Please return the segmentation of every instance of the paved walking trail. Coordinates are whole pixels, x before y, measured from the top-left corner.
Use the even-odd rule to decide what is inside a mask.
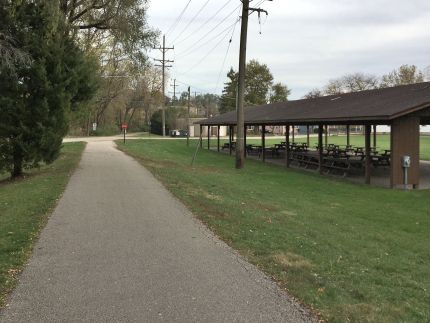
[[[116,149],[111,141],[89,142],[79,167],[71,178],[65,193],[37,243],[29,264],[22,274],[20,283],[12,295],[8,305],[0,314],[0,322],[307,322],[313,319],[272,282],[204,228],[150,173],[134,160]]]

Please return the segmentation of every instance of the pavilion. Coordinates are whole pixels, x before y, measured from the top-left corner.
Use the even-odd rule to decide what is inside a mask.
[[[297,100],[245,108],[245,126],[262,126],[262,157],[264,162],[266,157],[265,136],[267,126],[286,126],[284,147],[286,167],[290,167],[291,162],[295,156],[301,156],[306,162],[314,163],[321,174],[326,167],[338,167],[351,166],[353,158],[346,158],[335,154],[331,157],[328,165],[327,147],[323,145],[323,133],[328,125],[338,125],[346,126],[347,140],[346,148],[350,149],[349,130],[351,126],[362,125],[365,129],[365,145],[361,160],[365,175],[365,183],[370,184],[372,163],[376,159],[372,155],[371,139],[373,125],[373,150],[376,145],[376,125],[387,125],[391,127],[390,138],[390,150],[385,151],[385,158],[390,168],[390,187],[395,188],[404,186],[404,178],[402,156],[410,156],[410,166],[408,170],[408,184],[414,188],[418,188],[420,183],[420,157],[419,153],[420,125],[430,125],[430,82],[416,84],[328,96],[310,99]],[[309,126],[318,126],[318,144],[315,152],[300,155],[295,152],[296,147],[292,146],[290,140],[290,127],[299,125],[307,127],[307,139],[309,144]],[[196,122],[202,127],[207,126],[208,130],[212,127],[228,126],[230,130],[230,151],[231,153],[234,127],[237,126],[236,111],[232,111],[214,117]],[[218,152],[220,150],[218,134]]]

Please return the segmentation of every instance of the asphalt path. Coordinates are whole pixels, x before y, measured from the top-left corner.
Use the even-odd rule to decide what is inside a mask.
[[[141,165],[115,148],[113,141],[97,141],[88,143],[79,167],[71,178],[65,192],[36,245],[32,256],[4,310],[0,312],[0,322],[307,322],[316,320],[259,270],[245,261],[235,252],[212,234]]]

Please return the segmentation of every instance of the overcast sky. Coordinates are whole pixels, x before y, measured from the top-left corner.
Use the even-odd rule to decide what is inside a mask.
[[[292,90],[291,99],[298,99],[313,88],[322,87],[330,80],[348,73],[360,72],[381,75],[387,73],[403,64],[414,64],[423,69],[430,65],[430,0],[275,0],[271,1],[253,0],[250,6],[255,6],[263,2],[259,7],[268,10],[269,16],[261,15],[261,28],[257,13],[252,14],[249,22],[247,60],[256,59],[268,65],[276,81],[284,83]],[[177,79],[180,86],[177,91],[185,91],[189,83],[193,91],[221,94],[228,70],[232,67],[237,71],[239,50],[240,22],[233,31],[233,27],[239,16],[240,0],[150,0],[148,12],[150,25],[166,35],[167,45],[176,47],[174,51],[169,51],[167,58],[175,60],[169,76]],[[159,58],[160,54],[156,51],[152,51],[149,56]],[[229,39],[233,33],[232,43],[226,56]],[[189,1],[189,5],[179,21],[179,16]],[[223,67],[224,56],[226,60]]]

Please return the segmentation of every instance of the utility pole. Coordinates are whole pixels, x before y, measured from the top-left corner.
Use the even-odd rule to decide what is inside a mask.
[[[236,168],[240,169],[244,167],[245,156],[244,137],[244,101],[245,83],[246,61],[247,38],[248,26],[248,22],[249,12],[256,12],[260,15],[261,12],[268,14],[265,10],[257,8],[250,8],[249,5],[250,0],[241,0],[243,4],[242,10],[241,29],[240,49],[239,60],[238,96],[237,97],[237,128],[236,151]]]
[[[191,94],[190,89],[190,85],[188,88],[188,100],[187,117],[187,147],[189,146],[190,130],[190,96]]]
[[[172,63],[175,61],[171,60],[166,60],[165,57],[167,51],[172,49],[173,51],[174,47],[166,47],[165,42],[165,35],[163,35],[163,45],[162,47],[154,48],[155,49],[159,49],[162,53],[162,59],[154,59],[162,64],[154,65],[157,66],[162,67],[162,94],[163,98],[162,107],[162,132],[164,137],[166,135],[165,126],[165,69],[173,66],[169,65],[166,65],[166,63]]]
[[[174,87],[173,88],[173,97],[172,102],[173,104],[171,105],[174,105],[174,101],[176,100],[176,88],[180,86],[176,84],[176,79],[174,79],[174,84],[170,86]]]
[[[198,117],[200,112],[199,110],[199,106],[197,102],[197,94],[200,94],[200,92],[194,91],[194,97],[195,103],[196,113]]]

